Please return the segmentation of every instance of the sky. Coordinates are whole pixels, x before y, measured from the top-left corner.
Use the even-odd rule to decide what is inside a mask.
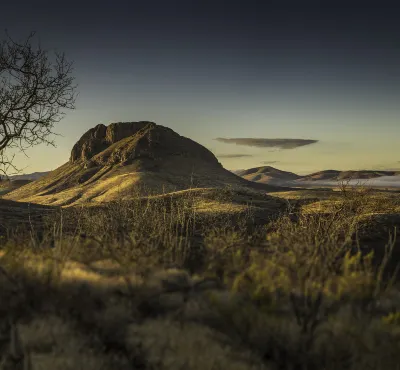
[[[68,59],[74,62],[74,72],[79,92],[75,110],[66,112],[66,117],[55,127],[57,148],[41,145],[16,155],[14,163],[26,173],[53,170],[67,161],[74,143],[89,129],[100,123],[146,120],[156,122],[198,142],[212,151],[226,168],[231,170],[268,165],[302,174],[328,169],[400,169],[400,9],[396,2],[374,1],[274,1],[164,0],[76,2],[72,0],[64,4],[44,1],[26,2],[22,1],[2,3],[0,36],[5,28],[14,39],[23,40],[34,30],[43,48],[65,52]]]

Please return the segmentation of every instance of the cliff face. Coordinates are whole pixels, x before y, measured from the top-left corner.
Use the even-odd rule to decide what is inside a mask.
[[[74,163],[78,161],[85,161],[89,160],[94,156],[120,140],[136,134],[141,130],[147,127],[152,128],[156,126],[153,122],[131,122],[129,123],[114,123],[108,126],[100,124],[89,130],[79,139],[72,149],[70,159],[70,163]]]
[[[73,147],[69,162],[72,164],[83,162],[86,167],[102,165],[107,165],[120,164],[124,165],[129,164],[136,159],[161,160],[171,156],[177,155],[188,158],[199,159],[220,166],[219,162],[213,154],[201,145],[187,138],[181,136],[170,129],[147,121],[142,121],[138,122],[124,122],[114,123],[108,126],[100,124],[86,132]]]

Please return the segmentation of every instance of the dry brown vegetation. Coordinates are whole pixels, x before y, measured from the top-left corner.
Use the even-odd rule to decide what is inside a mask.
[[[134,196],[128,201],[116,201],[90,207],[82,206],[55,208],[37,221],[33,218],[14,227],[9,223],[2,234],[0,269],[0,350],[3,368],[18,369],[280,369],[400,369],[400,292],[398,288],[397,269],[399,241],[396,237],[396,226],[400,225],[400,195],[343,187],[341,191],[329,194],[317,204],[318,192],[297,197],[277,192],[274,197],[231,190],[196,189],[157,196]]]

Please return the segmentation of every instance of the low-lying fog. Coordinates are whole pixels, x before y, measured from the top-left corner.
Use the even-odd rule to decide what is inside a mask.
[[[380,187],[396,187],[400,188],[400,174],[395,176],[383,176],[378,178],[368,179],[360,179],[346,180],[345,182],[352,186],[355,185],[369,186]],[[336,181],[322,180],[318,180],[314,181],[295,181],[290,183],[294,186],[311,185],[316,186],[320,185],[327,186],[337,186],[340,182]]]

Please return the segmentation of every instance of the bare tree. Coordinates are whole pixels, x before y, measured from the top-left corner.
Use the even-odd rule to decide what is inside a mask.
[[[42,49],[40,43],[36,48],[31,44],[36,33],[32,32],[23,43],[15,42],[6,31],[6,39],[0,43],[0,171],[6,175],[10,169],[18,171],[12,161],[14,157],[7,157],[6,150],[15,149],[24,152],[28,148],[41,143],[49,144],[54,146],[54,141],[50,139],[50,135],[55,134],[52,130],[55,124],[61,120],[65,114],[64,109],[75,109],[76,90],[75,79],[72,75],[73,68],[72,63],[67,61],[64,54],[56,53],[50,60],[48,51]]]

